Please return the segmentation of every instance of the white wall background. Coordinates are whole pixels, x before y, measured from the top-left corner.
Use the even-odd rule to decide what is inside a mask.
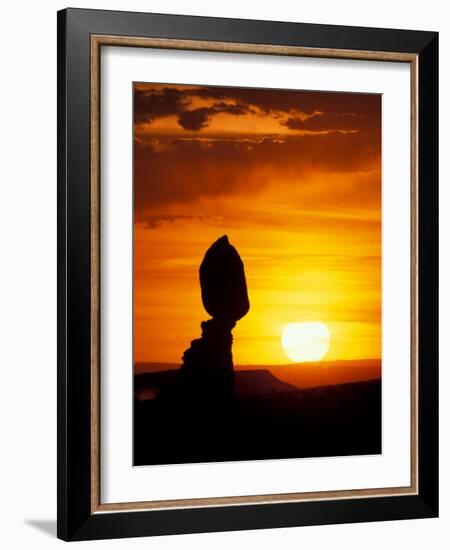
[[[66,7],[66,3],[53,0],[38,3],[27,1],[6,4],[2,7],[0,111],[0,249],[1,253],[0,286],[0,425],[0,545],[9,550],[22,548],[47,549],[64,543],[55,539],[56,493],[56,10]],[[441,519],[195,535],[82,543],[84,547],[143,548],[151,544],[154,549],[194,548],[198,550],[253,546],[261,548],[315,548],[376,549],[401,545],[411,550],[431,547],[436,550],[447,548],[450,535],[450,425],[449,371],[450,351],[447,344],[450,325],[450,292],[447,283],[450,279],[450,217],[449,164],[450,132],[449,102],[442,100],[440,108],[441,192],[440,202],[441,218],[441,512]],[[443,0],[411,0],[407,3],[378,0],[374,4],[357,0],[321,0],[301,3],[284,0],[273,2],[230,0],[223,2],[170,0],[136,1],[100,0],[95,2],[77,1],[76,7],[111,9],[337,24],[433,30],[440,32],[440,98],[450,98],[450,20]]]

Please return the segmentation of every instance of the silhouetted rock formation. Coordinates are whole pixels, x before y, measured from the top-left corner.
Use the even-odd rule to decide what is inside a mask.
[[[171,392],[171,406],[179,405],[184,411],[223,414],[233,403],[235,391],[234,382],[234,369],[232,355],[232,344],[233,338],[231,332],[235,325],[250,309],[243,263],[237,251],[229,242],[227,236],[221,236],[206,252],[200,267],[200,281],[203,305],[212,318],[201,323],[202,333],[201,337],[192,341],[190,348],[184,352],[182,364],[174,387]],[[167,392],[162,392],[159,400],[168,398]]]
[[[213,319],[201,323],[202,335],[200,339],[193,340],[189,349],[185,351],[179,377],[180,386],[197,402],[208,403],[209,407],[218,408],[225,407],[234,399],[234,370],[231,350],[233,338],[231,332],[237,321],[247,313],[250,308],[243,263],[237,251],[229,242],[227,236],[221,236],[206,252],[200,267],[200,282],[203,306]]]

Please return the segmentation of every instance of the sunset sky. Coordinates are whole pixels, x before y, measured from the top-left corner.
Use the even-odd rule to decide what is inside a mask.
[[[200,322],[209,318],[201,303],[198,269],[206,249],[224,233],[241,254],[245,267],[251,310],[234,328],[234,364],[289,364],[280,342],[282,329],[288,322],[319,321],[328,325],[332,342],[325,360],[381,358],[381,96],[376,95],[137,83],[134,88],[134,362],[180,362],[184,350],[201,334]]]

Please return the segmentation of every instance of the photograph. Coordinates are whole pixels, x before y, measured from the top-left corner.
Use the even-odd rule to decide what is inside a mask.
[[[342,456],[382,454],[382,94],[137,82],[133,84],[133,466]]]

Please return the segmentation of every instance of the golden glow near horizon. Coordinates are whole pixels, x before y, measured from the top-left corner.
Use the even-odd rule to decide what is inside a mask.
[[[330,346],[330,332],[327,326],[321,322],[304,322],[300,323],[294,322],[290,322],[284,328],[282,334],[282,344],[283,350],[288,358],[293,362],[310,362],[319,361],[324,358],[328,351]]]
[[[288,363],[281,343],[286,325],[293,319],[301,324],[321,320],[333,335],[326,360],[381,358],[381,99],[376,95],[303,92],[141,84],[135,87],[134,218],[134,362],[180,362],[183,352],[201,334],[200,322],[208,318],[201,302],[198,269],[207,248],[219,237],[226,233],[244,261],[251,309],[234,330],[233,354],[235,365]]]

